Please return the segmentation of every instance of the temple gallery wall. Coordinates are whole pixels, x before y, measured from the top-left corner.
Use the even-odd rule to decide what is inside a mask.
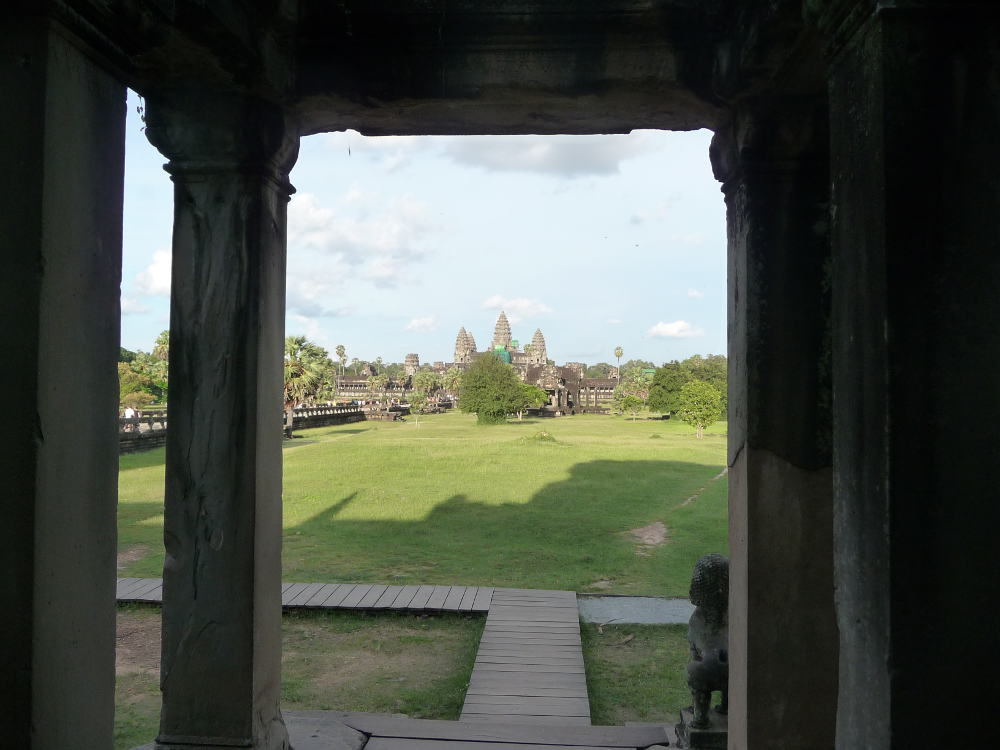
[[[175,188],[169,429],[166,466],[162,748],[288,747],[279,701],[281,416],[270,400],[280,390],[288,178],[301,135],[350,128],[368,134],[609,133],[641,128],[714,130],[710,157],[728,207],[730,395],[729,748],[818,748],[989,747],[994,733],[987,719],[995,688],[987,670],[999,636],[986,612],[1000,581],[993,546],[1000,508],[992,475],[1000,401],[993,370],[1000,359],[1000,267],[996,218],[1000,213],[1000,19],[995,3],[921,0],[552,0],[484,5],[463,0],[416,2],[53,0],[7,5],[0,13],[0,86],[13,114],[1,120],[3,277],[0,281],[6,362],[0,381],[10,415],[2,427],[7,520],[0,526],[1,680],[4,747],[109,749],[113,729],[117,361],[126,85],[145,96],[147,136],[163,155]]]

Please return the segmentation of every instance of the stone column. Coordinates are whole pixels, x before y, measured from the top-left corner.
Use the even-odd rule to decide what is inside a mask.
[[[712,145],[713,166],[722,183],[727,207],[729,268],[729,534],[731,559],[729,748],[828,748],[833,744],[837,682],[837,639],[833,602],[831,441],[830,436],[828,170],[825,102],[822,97],[756,101],[737,110],[730,126],[719,131]]]
[[[0,320],[4,321],[0,389],[4,399],[0,452],[4,515],[0,528],[0,720],[3,746],[41,750],[84,747],[105,750],[112,746],[114,706],[115,588],[119,315],[125,116],[125,87],[90,58],[88,48],[66,28],[47,19],[18,17],[18,11],[6,8],[0,30],[0,91],[10,110],[0,121],[0,255],[4,263],[0,283]]]
[[[169,432],[166,457],[164,598],[161,685],[163,698],[158,749],[248,747],[270,750],[289,746],[279,709],[281,629],[281,462],[286,213],[291,188],[287,176],[297,152],[298,137],[279,107],[230,92],[152,92],[147,101],[147,136],[168,158],[175,191],[171,303]]]
[[[995,726],[987,707],[996,693],[993,663],[1000,644],[995,618],[986,613],[1000,597],[997,549],[1000,503],[995,473],[1000,405],[997,370],[1000,359],[1000,180],[1000,17],[994,5],[976,8],[966,3],[923,3],[924,7],[876,8],[880,3],[839,3],[824,22],[833,42],[830,87],[833,182],[835,563],[841,648],[837,746],[846,748],[985,747],[995,743]]]

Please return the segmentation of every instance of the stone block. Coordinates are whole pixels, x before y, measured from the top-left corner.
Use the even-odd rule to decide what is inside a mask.
[[[728,727],[728,717],[713,708],[709,713],[710,721],[710,727],[701,729],[690,727],[693,719],[693,710],[690,706],[681,710],[681,721],[676,727],[678,746],[684,748],[700,749],[723,750],[727,749]]]

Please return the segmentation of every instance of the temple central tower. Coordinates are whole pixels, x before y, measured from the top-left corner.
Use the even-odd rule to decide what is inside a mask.
[[[496,322],[491,348],[495,349],[499,347],[505,349],[509,347],[512,340],[511,329],[507,318],[504,311],[501,311]]]

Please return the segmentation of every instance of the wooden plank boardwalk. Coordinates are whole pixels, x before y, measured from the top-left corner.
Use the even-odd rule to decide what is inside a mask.
[[[603,726],[541,725],[515,721],[507,722],[473,722],[411,719],[381,714],[348,713],[328,711],[282,711],[297,750],[328,750],[332,747],[343,747],[332,742],[343,724],[368,736],[365,750],[525,750],[533,748],[544,750],[606,750],[659,748],[674,740],[668,726]]]
[[[590,725],[590,713],[582,651],[576,595],[569,591],[537,590],[497,588],[494,592],[460,720],[465,721],[497,721],[529,724]]]
[[[472,613],[484,613],[489,611],[494,591],[493,587],[462,586],[401,586],[362,584],[282,583],[282,606],[287,609],[383,610],[434,611]],[[116,592],[118,602],[162,603],[162,578],[118,578]]]
[[[610,750],[660,747],[675,743],[672,728],[663,726],[591,727],[576,596],[574,592],[466,586],[400,586],[360,584],[283,583],[281,600],[285,609],[390,610],[488,613],[460,721],[419,720],[393,716],[322,711],[284,712],[299,750],[321,750],[347,746],[340,743],[345,725],[368,735],[365,750],[529,750]],[[116,597],[123,602],[162,602],[162,579],[119,578]]]

